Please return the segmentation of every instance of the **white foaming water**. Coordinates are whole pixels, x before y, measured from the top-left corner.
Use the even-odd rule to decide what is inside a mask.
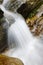
[[[2,6],[3,5],[4,7],[9,0],[3,0]]]
[[[22,60],[24,64],[25,65],[43,65],[43,40],[38,39],[34,38],[30,32],[30,31],[27,26],[24,19],[20,14],[16,13],[11,13],[8,11],[6,11],[1,5],[1,7],[5,14],[3,15],[7,18],[7,22],[10,24],[10,28],[9,26],[8,31],[8,42],[10,48],[12,48],[8,50],[5,54],[12,57],[16,57]],[[11,24],[10,20],[11,22],[13,19],[13,23],[12,21],[13,25],[12,23],[11,25],[10,22]],[[9,20],[9,18],[10,18],[10,19]],[[11,20],[11,18],[12,18],[12,19]]]

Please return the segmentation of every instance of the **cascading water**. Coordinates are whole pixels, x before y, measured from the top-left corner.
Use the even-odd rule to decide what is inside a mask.
[[[43,65],[43,43],[42,45],[43,41],[42,43],[39,39],[37,39],[31,35],[33,34],[30,33],[30,31],[27,26],[24,19],[21,15],[17,13],[13,13],[5,10],[5,9],[2,5],[1,8],[4,12],[5,14],[4,15],[6,18],[6,20],[8,24],[8,44],[10,48],[5,54],[9,56],[16,57],[20,59],[24,62],[24,65]]]

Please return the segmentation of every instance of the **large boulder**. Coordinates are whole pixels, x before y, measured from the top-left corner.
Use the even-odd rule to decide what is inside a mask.
[[[37,7],[41,2],[41,0],[35,0],[37,1],[33,0],[28,0],[18,8],[17,11],[19,13],[26,19],[28,17],[29,13],[31,13],[33,9]]]
[[[0,55],[0,65],[24,65],[21,60],[17,59],[19,58],[14,58],[2,55]]]

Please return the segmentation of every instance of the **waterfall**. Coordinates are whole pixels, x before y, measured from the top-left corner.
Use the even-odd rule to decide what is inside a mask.
[[[11,26],[8,31],[8,35],[10,40],[9,39],[9,43],[11,43],[11,44],[14,43],[15,40],[15,43],[19,44],[16,46],[20,46],[20,44],[22,48],[22,45],[24,49],[24,45],[31,41],[31,38],[32,36],[27,26],[24,19],[23,18],[20,14],[17,13],[13,15],[16,16],[14,18],[14,22]],[[30,34],[31,36],[29,36]],[[13,41],[14,42],[12,42],[12,41]]]
[[[43,43],[42,45],[43,42],[40,41],[40,39],[35,39],[37,38],[33,37],[26,23],[25,24],[25,19],[19,14],[16,12],[17,13],[13,13],[11,12],[6,10],[3,6],[4,5],[0,5],[1,9],[4,11],[4,15],[6,19],[6,23],[7,22],[9,26],[7,31],[8,35],[8,40],[9,50],[4,54],[12,57],[16,57],[22,60],[24,64],[25,65],[43,65]]]
[[[9,23],[7,24],[11,26],[7,27],[9,28],[8,31],[8,41],[9,39],[8,43],[12,45],[14,44],[12,43],[17,43],[18,45],[17,46],[21,45],[22,47],[22,44],[24,48],[24,44],[26,46],[25,44],[27,44],[33,39],[32,34],[31,34],[29,29],[25,22],[24,18],[19,14],[18,13],[14,13],[4,10],[6,9],[2,6],[1,5],[1,9],[5,12],[4,15],[6,19],[6,21]],[[29,35],[30,35],[30,36],[29,37]],[[10,45],[9,44],[9,46],[10,46]]]

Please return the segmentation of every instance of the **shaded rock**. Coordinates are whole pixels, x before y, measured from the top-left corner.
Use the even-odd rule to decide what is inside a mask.
[[[0,20],[3,16],[4,12],[0,9]]]
[[[4,3],[3,2],[3,0],[0,0],[0,4]]]
[[[1,52],[8,46],[7,43],[7,32],[5,31],[8,31],[4,28],[3,27],[3,23],[6,22],[4,17],[3,14],[4,14],[2,10],[0,8],[0,52]]]
[[[28,14],[28,13],[31,9],[31,6],[29,2],[29,6],[27,3],[23,3],[25,4],[22,4],[20,8],[18,8],[17,12],[23,15],[24,18],[26,18]]]
[[[26,19],[31,12],[32,10],[33,12],[33,9],[37,7],[37,6],[43,1],[39,0],[34,1],[36,0],[27,0],[27,2],[21,5],[17,10],[18,14],[19,13]]]

